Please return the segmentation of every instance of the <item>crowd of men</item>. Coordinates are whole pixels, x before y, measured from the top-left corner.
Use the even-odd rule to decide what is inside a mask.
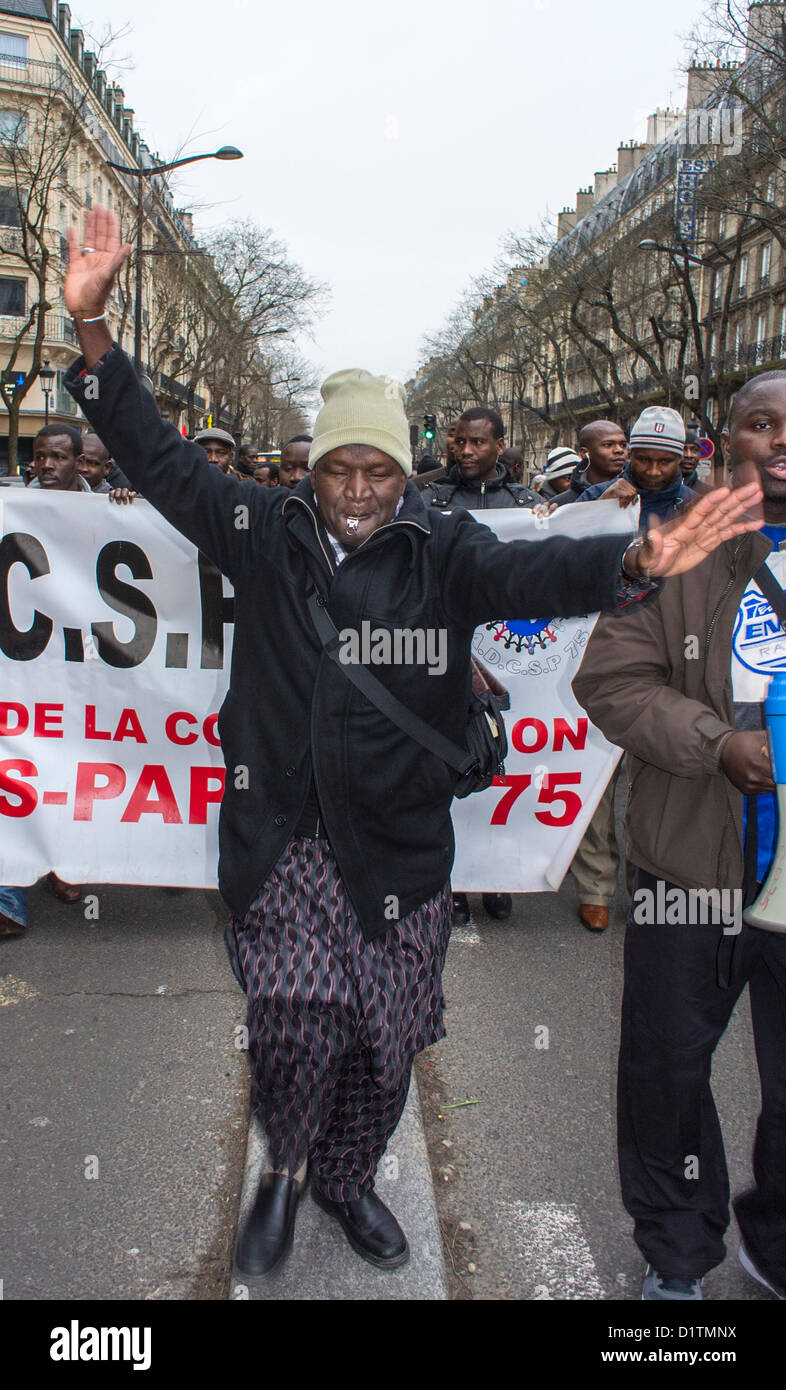
[[[725,439],[735,499],[713,493],[718,522],[700,496],[698,432],[669,407],[646,408],[628,433],[605,418],[585,425],[573,446],[554,448],[531,488],[523,480],[524,458],[506,445],[503,420],[489,407],[468,409],[449,426],[444,469],[432,458],[411,490],[412,463],[402,402],[368,372],[338,372],[326,382],[315,434],[287,441],[277,466],[220,429],[203,430],[187,442],[160,421],[119,348],[95,326],[124,249],[93,219],[90,245],[78,254],[74,235],[68,299],[88,365],[72,369],[68,386],[100,433],[53,423],[35,439],[31,488],[102,493],[126,501],[135,486],[242,586],[258,556],[238,554],[228,517],[240,484],[278,492],[254,512],[271,539],[276,563],[313,583],[314,574],[351,609],[348,574],[365,569],[380,609],[392,605],[403,585],[423,584],[423,602],[445,605],[460,642],[446,681],[456,689],[482,602],[471,586],[476,575],[511,602],[566,613],[603,610],[574,689],[590,716],[630,762],[626,836],[633,902],[628,920],[620,1070],[620,1162],[623,1194],[646,1265],[644,1299],[700,1300],[704,1275],[724,1257],[729,1197],[723,1148],[709,1082],[711,1057],[740,992],[749,981],[763,1098],[754,1158],[755,1187],[736,1202],[747,1272],[782,1299],[786,1290],[786,937],[727,922],[639,924],[634,907],[639,891],[739,889],[750,902],[767,873],[775,846],[774,785],[763,729],[762,702],[776,660],[731,642],[747,614],[762,571],[786,544],[786,372],[763,374],[738,391]],[[256,823],[248,802],[225,807],[229,852],[221,889],[234,911],[226,939],[235,975],[249,994],[254,1105],[264,1122],[275,1166],[262,1182],[239,1246],[239,1268],[256,1275],[273,1269],[289,1248],[307,1165],[314,1168],[314,1197],[342,1226],[354,1250],[383,1270],[408,1258],[406,1237],[373,1189],[374,1169],[403,1108],[413,1054],[441,1035],[440,977],[451,924],[470,917],[466,895],[452,896],[441,870],[447,783],[433,811],[419,798],[416,847],[439,846],[422,871],[403,839],[400,872],[407,912],[393,928],[382,920],[380,866],[375,860],[376,807],[392,771],[413,796],[424,755],[399,736],[387,767],[377,768],[361,721],[348,720],[336,734],[335,784],[325,777],[334,743],[315,744],[295,769],[283,744],[269,764],[281,804],[303,783],[294,830],[279,812],[254,851],[276,868],[258,884],[241,848]],[[623,548],[616,540],[552,541],[544,576],[528,547],[503,546],[462,514],[495,508],[551,509],[601,500],[641,504],[641,537]],[[594,932],[605,930],[619,866],[612,780],[573,862],[582,924]],[[305,1011],[294,1026],[285,1009],[312,996],[315,971],[305,971],[309,922],[323,922],[325,962],[317,974],[336,1017],[320,1003],[318,1047],[311,1048]],[[345,673],[333,674],[303,615],[303,633],[311,632],[314,698],[333,680],[325,711],[345,697]],[[24,931],[27,889],[0,888],[0,935]],[[146,420],[146,457],[124,456],[124,420]],[[247,744],[265,767],[277,736],[272,704],[262,740],[247,728]],[[244,633],[242,680],[258,681],[260,633]],[[362,1028],[344,997],[348,957],[366,1003]],[[287,1002],[272,986],[274,952],[288,953]],[[509,893],[484,894],[485,911],[502,921],[513,911]],[[668,546],[691,548],[694,526],[711,538],[674,569]],[[193,503],[177,477],[204,479],[211,503]],[[693,664],[684,658],[691,621],[708,635]],[[88,368],[101,376],[101,403],[91,405],[80,384]],[[50,874],[51,889],[67,901],[78,901],[82,889]],[[737,519],[763,491],[765,524]],[[434,702],[454,739],[462,721],[449,703]],[[99,434],[113,440],[135,483],[118,468]],[[105,278],[95,278],[89,258],[104,246]],[[397,520],[404,546],[379,539]],[[287,937],[266,939],[279,919]],[[413,978],[407,952],[423,963]],[[236,734],[225,716],[221,740]]]

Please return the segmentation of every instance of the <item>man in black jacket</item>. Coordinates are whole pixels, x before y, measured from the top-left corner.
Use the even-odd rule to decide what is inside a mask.
[[[758,524],[738,519],[759,491],[716,492],[679,523],[629,545],[617,538],[503,543],[460,508],[446,517],[426,507],[412,484],[409,436],[400,384],[359,371],[338,372],[326,381],[306,478],[294,491],[253,488],[211,466],[202,451],[161,418],[106,326],[105,303],[130,247],[120,246],[116,218],[101,207],[88,213],[84,250],[72,229],[65,294],[85,357],[69,371],[68,388],[146,498],[229,577],[235,588],[235,635],[229,691],[218,718],[227,775],[219,827],[219,886],[233,913],[226,939],[234,970],[248,993],[252,1101],[265,1129],[273,1171],[264,1178],[237,1250],[243,1272],[261,1275],[276,1265],[289,1247],[307,1159],[315,1198],[342,1226],[354,1250],[380,1268],[395,1268],[409,1256],[403,1231],[373,1190],[374,1171],[404,1107],[414,1055],[442,1034],[441,971],[451,923],[449,878],[454,846],[450,809],[455,776],[441,759],[407,736],[354,687],[318,637],[309,601],[333,620],[342,648],[372,630],[372,663],[387,690],[455,743],[465,743],[473,629],[499,611],[550,616],[619,609],[656,593],[660,576],[690,568],[725,538]],[[425,636],[420,655],[377,663],[375,654],[420,631]]]
[[[542,501],[534,491],[514,480],[503,461],[505,445],[503,420],[495,410],[484,407],[467,409],[459,418],[453,442],[453,450],[456,461],[445,482],[434,482],[423,489],[423,500],[427,505],[444,510],[461,507],[471,510],[492,508],[535,507]],[[495,920],[508,920],[512,911],[512,896],[506,892],[483,893],[484,908]],[[462,892],[453,895],[454,920],[464,926],[471,920],[468,896]]]
[[[459,419],[452,447],[456,462],[450,470],[446,482],[435,482],[422,491],[425,504],[445,510],[456,506],[476,511],[488,508],[536,507],[542,501],[531,489],[513,480],[501,460],[505,449],[504,426],[499,413],[487,407],[475,407],[464,412]]]

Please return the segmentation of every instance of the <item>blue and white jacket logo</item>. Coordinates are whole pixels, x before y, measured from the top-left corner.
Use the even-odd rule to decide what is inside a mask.
[[[734,654],[739,662],[750,671],[763,675],[771,675],[774,671],[786,669],[786,634],[781,627],[780,621],[767,600],[755,585],[750,585],[743,596],[738,613],[732,640]]]

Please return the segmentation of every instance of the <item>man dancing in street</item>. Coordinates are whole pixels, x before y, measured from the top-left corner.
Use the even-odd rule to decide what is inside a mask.
[[[359,692],[318,636],[316,612],[327,613],[339,633],[358,633],[367,619],[383,631],[437,633],[443,658],[437,666],[413,659],[375,668],[388,692],[454,744],[465,745],[473,629],[498,613],[561,616],[638,606],[656,594],[660,577],[693,567],[726,538],[760,525],[743,514],[761,496],[758,487],[714,493],[677,523],[629,545],[618,538],[503,543],[461,508],[446,516],[426,506],[412,483],[409,432],[400,384],[359,370],[336,372],[326,382],[308,459],[309,473],[294,490],[253,488],[209,465],[204,452],[162,419],[107,327],[104,305],[129,248],[119,244],[117,220],[103,208],[88,213],[83,250],[72,232],[65,294],[85,357],[70,370],[67,386],[138,490],[229,577],[235,588],[235,634],[229,690],[218,720],[227,775],[219,825],[219,887],[233,914],[226,939],[235,973],[248,992],[252,1103],[265,1131],[271,1163],[238,1246],[238,1267],[251,1276],[274,1268],[290,1245],[307,1163],[315,1200],[340,1223],[355,1251],[380,1268],[395,1268],[408,1258],[407,1238],[374,1191],[374,1172],[403,1111],[415,1054],[443,1035],[441,975],[452,920],[450,882],[454,845],[450,809],[456,774]]]

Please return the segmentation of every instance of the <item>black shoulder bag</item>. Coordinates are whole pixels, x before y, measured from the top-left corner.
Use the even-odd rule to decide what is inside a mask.
[[[364,694],[369,701],[406,734],[448,764],[458,774],[453,795],[459,799],[490,787],[495,777],[504,776],[504,762],[508,748],[502,709],[509,707],[509,696],[498,683],[496,690],[482,675],[479,680],[473,663],[473,689],[470,699],[467,728],[467,748],[463,749],[417,716],[404,705],[363,665],[341,662],[338,653],[340,643],[338,631],[328,613],[324,596],[312,589],[306,597],[310,615],[324,651],[352,684]]]

